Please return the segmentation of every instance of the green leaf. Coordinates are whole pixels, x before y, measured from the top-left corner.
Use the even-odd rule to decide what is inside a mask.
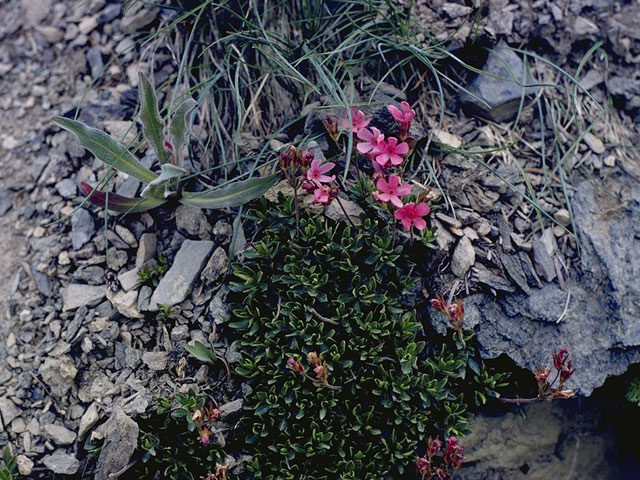
[[[164,139],[163,128],[158,109],[156,94],[147,77],[141,71],[139,74],[139,96],[141,104],[140,119],[143,126],[143,134],[159,158],[161,164],[169,163],[170,159],[169,154],[164,146]]]
[[[127,197],[113,193],[107,193],[99,190],[95,190],[92,186],[85,182],[81,182],[81,190],[91,203],[102,208],[106,205],[109,210],[120,213],[133,213],[145,211],[156,207],[166,203],[166,200],[153,198],[135,198]]]
[[[193,99],[189,98],[178,107],[174,114],[169,128],[170,140],[172,144],[174,153],[178,159],[178,164],[182,164],[182,150],[187,141],[189,130],[191,125],[190,114],[197,104]]]
[[[107,134],[97,129],[88,126],[80,122],[57,116],[52,118],[52,122],[64,129],[69,131],[76,136],[79,144],[94,154],[97,158],[118,170],[134,177],[145,183],[152,181],[158,176],[145,167],[119,142]]]
[[[185,345],[185,349],[194,357],[199,360],[206,363],[214,364],[217,358],[215,352],[211,349],[207,347],[202,343],[196,340],[193,345]]]
[[[171,181],[177,178],[180,178],[188,173],[186,170],[180,167],[169,163],[169,164],[161,164],[161,173],[157,178],[148,184],[140,195],[145,198],[157,198],[161,199],[166,198],[171,195],[172,191],[166,189],[166,185]]]
[[[246,180],[234,182],[222,188],[195,193],[191,192],[184,192],[179,201],[184,204],[204,208],[221,208],[237,206],[241,205],[261,196],[279,181],[280,176],[277,174],[267,177],[261,178],[251,178]]]

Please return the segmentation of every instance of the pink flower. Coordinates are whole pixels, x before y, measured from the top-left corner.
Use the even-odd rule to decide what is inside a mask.
[[[311,163],[306,175],[307,179],[308,180],[314,183],[319,187],[324,183],[332,182],[335,178],[335,175],[329,176],[324,174],[326,174],[336,165],[332,162],[328,162],[322,165],[322,160],[318,159],[314,159]]]
[[[385,166],[390,161],[392,165],[398,165],[402,163],[403,159],[401,155],[408,153],[409,147],[407,143],[405,142],[398,144],[398,139],[394,137],[389,137],[385,143],[384,141],[378,145],[379,154],[375,158],[376,162],[383,166]]]
[[[292,357],[288,358],[286,365],[287,367],[288,368],[292,370],[296,373],[300,374],[304,373],[304,369],[302,365],[299,361]]]
[[[465,457],[462,453],[463,449],[457,442],[457,438],[453,436],[448,439],[446,449],[444,455],[444,462],[455,469],[457,469],[461,467]]]
[[[384,135],[377,128],[373,127],[370,130],[366,128],[361,128],[357,134],[357,138],[364,141],[358,143],[357,148],[360,153],[372,156],[376,155],[380,152],[379,145],[384,142]]]
[[[427,448],[427,456],[430,458],[437,454],[441,449],[442,447],[442,442],[440,441],[438,436],[434,439],[429,438]]]
[[[203,429],[199,431],[198,441],[199,440],[201,444],[201,445],[205,447],[209,445],[210,441],[210,437],[212,433],[208,428],[203,428]]]
[[[352,124],[351,128],[354,134],[358,134],[359,131],[364,128],[370,123],[370,119],[365,119],[365,115],[363,112],[352,107],[351,110]],[[341,122],[343,126],[347,129],[349,129],[349,125],[348,118],[344,118]]]
[[[426,475],[431,475],[431,463],[428,459],[424,457],[417,458],[416,465],[419,474],[423,477],[423,478],[428,476]]]
[[[415,112],[406,101],[402,101],[400,105],[401,105],[401,109],[399,109],[393,105],[389,105],[386,107],[395,120],[402,124],[408,125],[415,117]]]
[[[430,209],[424,201],[418,204],[412,203],[407,203],[401,208],[395,211],[394,214],[395,218],[401,220],[402,225],[406,230],[410,230],[413,224],[418,230],[422,231],[426,226],[426,222],[422,217],[426,216],[430,211]]]
[[[334,186],[335,187],[330,187],[326,185],[322,185],[321,187],[315,189],[313,193],[314,195],[314,203],[318,204],[329,205],[332,201],[338,194],[338,188]]]
[[[398,208],[402,208],[403,204],[401,198],[411,193],[411,186],[407,184],[403,185],[400,185],[400,177],[396,175],[390,175],[388,182],[383,178],[379,178],[376,184],[379,191],[378,195],[378,199],[383,202],[390,202]]]

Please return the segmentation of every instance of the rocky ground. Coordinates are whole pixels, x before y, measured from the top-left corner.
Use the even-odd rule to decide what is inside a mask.
[[[156,396],[220,383],[226,373],[189,361],[183,346],[193,340],[213,344],[229,365],[239,358],[217,328],[230,320],[223,278],[232,228],[227,216],[185,207],[156,211],[107,223],[98,208],[77,208],[79,181],[93,182],[104,171],[69,135],[52,127],[48,120],[52,115],[72,115],[81,104],[80,119],[124,139],[134,138],[137,72],[153,70],[159,83],[176,67],[165,49],[139,48],[134,32],[164,23],[165,16],[152,8],[128,12],[124,19],[118,3],[102,0],[60,2],[9,0],[0,5],[0,132],[0,243],[5,251],[0,258],[0,446],[8,442],[19,455],[21,472],[50,479],[52,472],[84,478],[87,438],[106,439],[96,477],[102,478],[125,467],[112,459],[125,458],[135,448],[136,415],[149,410]],[[600,112],[594,104],[612,98],[617,109],[607,111],[585,136],[568,121],[559,122],[564,148],[579,138],[567,169],[553,172],[548,187],[540,153],[543,145],[553,152],[551,127],[536,124],[537,111],[528,99],[519,125],[508,124],[519,104],[521,90],[511,82],[496,83],[490,77],[462,78],[472,91],[488,95],[498,91],[493,110],[479,113],[472,99],[449,94],[446,121],[432,139],[445,147],[495,146],[510,141],[510,130],[523,136],[516,155],[502,150],[482,157],[502,178],[462,155],[431,152],[451,207],[434,214],[441,251],[424,269],[438,274],[430,290],[467,296],[468,323],[476,329],[483,354],[490,359],[505,354],[518,365],[531,370],[549,361],[553,347],[570,346],[577,370],[570,386],[585,396],[596,390],[594,400],[528,407],[529,422],[512,413],[489,411],[476,419],[475,433],[466,440],[470,461],[463,478],[632,478],[639,471],[622,445],[617,417],[604,406],[614,401],[598,390],[609,376],[621,374],[640,359],[638,265],[632,253],[639,251],[640,162],[628,145],[637,143],[640,82],[635,73],[640,59],[639,8],[631,3],[584,1],[517,3],[489,1],[480,8],[481,20],[472,28],[464,19],[475,11],[468,6],[435,0],[418,4],[418,17],[438,38],[456,32],[451,48],[466,56],[465,39],[479,31],[489,46],[501,41],[531,50],[573,72],[594,41],[603,39],[604,51],[587,61],[580,78],[593,99],[579,93],[588,108],[579,113],[584,129]],[[230,414],[240,408],[242,389],[228,385],[212,392]],[[539,86],[527,90],[550,111],[566,99],[562,92]],[[545,63],[531,59],[532,75],[547,82],[568,83]],[[117,177],[116,191],[132,196],[141,187],[136,180]],[[521,193],[535,191],[538,204],[558,223],[539,216]],[[161,281],[151,278],[143,285],[137,272],[167,266]],[[516,55],[502,52],[515,73],[522,70],[522,60]],[[425,125],[431,132],[438,124],[421,103]],[[499,72],[501,63],[493,64],[468,56],[480,67]],[[153,164],[153,156],[142,150],[143,163]],[[509,456],[498,454],[507,444]]]

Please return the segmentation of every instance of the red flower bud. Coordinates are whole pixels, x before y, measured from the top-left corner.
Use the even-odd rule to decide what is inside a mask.
[[[440,441],[438,437],[434,439],[429,438],[427,446],[427,456],[432,457],[438,453],[441,450],[442,446],[442,442]]]
[[[203,428],[203,429],[199,431],[199,434],[198,439],[200,442],[202,446],[208,446],[210,442],[210,437],[212,433],[209,429],[205,428]]]

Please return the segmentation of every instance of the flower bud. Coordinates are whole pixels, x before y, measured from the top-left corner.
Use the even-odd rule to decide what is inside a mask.
[[[433,439],[429,438],[427,446],[427,455],[428,457],[432,457],[438,453],[442,447],[442,443],[437,436],[435,439]]]
[[[199,434],[198,439],[202,446],[208,446],[210,442],[210,437],[212,433],[209,429],[205,428],[203,428],[203,429],[199,431]]]
[[[310,166],[312,161],[314,160],[314,155],[311,151],[307,150],[303,150],[305,151],[299,152],[299,162],[300,168],[302,173],[306,173]]]

